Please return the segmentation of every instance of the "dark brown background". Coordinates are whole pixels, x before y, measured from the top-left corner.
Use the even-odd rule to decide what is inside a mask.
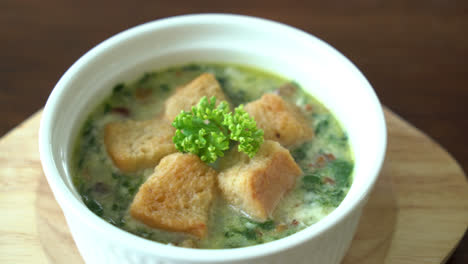
[[[0,110],[1,114],[0,137],[43,106],[54,85],[69,66],[89,49],[114,34],[138,24],[159,18],[188,13],[222,12],[246,14],[272,19],[292,25],[318,36],[340,50],[358,66],[370,81],[384,105],[391,109],[436,140],[454,156],[467,172],[468,164],[468,1],[443,0],[421,1],[345,0],[314,1],[300,0],[281,1],[277,0],[263,1],[255,0],[239,1],[112,1],[106,2],[88,1],[0,0]],[[466,237],[448,263],[454,264],[468,263],[468,242]]]

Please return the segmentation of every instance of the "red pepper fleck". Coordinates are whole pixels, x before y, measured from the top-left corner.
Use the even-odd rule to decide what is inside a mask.
[[[256,234],[261,237],[262,235],[263,237],[263,234],[260,230],[256,230]]]
[[[137,99],[142,100],[148,97],[152,94],[152,90],[150,89],[137,88],[135,92],[135,96]]]
[[[325,154],[326,159],[330,161],[332,161],[336,159],[336,158],[333,154],[329,153],[330,154]]]
[[[94,186],[93,188],[95,192],[103,194],[109,192],[109,186],[102,182],[97,182]]]
[[[307,104],[304,106],[306,111],[310,111],[314,108],[309,104]]]
[[[316,165],[317,167],[321,167],[325,166],[326,162],[326,158],[322,155],[318,157],[316,161]]]
[[[122,107],[115,107],[111,109],[111,112],[122,115],[126,117],[128,117],[130,114],[130,112],[128,108]]]
[[[324,183],[334,185],[335,183],[336,182],[332,179],[328,177],[325,177],[323,180]]]
[[[291,223],[293,226],[296,226],[300,223],[295,219],[293,219]]]

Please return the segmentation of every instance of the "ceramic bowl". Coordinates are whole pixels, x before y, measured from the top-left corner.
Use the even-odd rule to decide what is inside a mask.
[[[382,109],[373,89],[361,72],[347,59],[331,46],[310,34],[286,25],[263,19],[245,16],[221,14],[202,14],[166,18],[135,27],[118,34],[103,42],[88,52],[72,65],[55,86],[46,104],[41,121],[39,141],[41,162],[49,184],[57,201],[61,207],[79,251],[87,263],[300,263],[339,263],[345,254],[353,238],[363,207],[378,176],[384,157],[386,142],[386,128]],[[79,130],[90,111],[109,94],[116,83],[134,80],[144,72],[189,62],[224,62],[248,65],[279,74],[297,82],[305,89],[328,107],[347,131],[355,159],[354,180],[349,192],[337,209],[315,224],[291,236],[264,244],[244,248],[211,250],[182,248],[150,241],[114,227],[91,212],[81,200],[72,183],[69,166],[73,147]]]

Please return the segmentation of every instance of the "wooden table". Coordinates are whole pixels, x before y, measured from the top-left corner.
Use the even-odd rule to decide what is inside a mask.
[[[349,0],[315,1],[240,0],[227,3],[220,1],[73,1],[30,1],[2,0],[0,5],[0,111],[2,118],[0,125],[0,135],[4,134],[43,106],[54,85],[69,66],[88,50],[111,35],[138,24],[159,18],[188,13],[213,12],[226,12],[252,15],[280,21],[302,29],[323,39],[341,51],[357,65],[367,77],[384,104],[441,144],[456,158],[464,170],[468,170],[468,102],[468,1],[418,1]],[[468,263],[468,240],[467,235],[447,263]]]

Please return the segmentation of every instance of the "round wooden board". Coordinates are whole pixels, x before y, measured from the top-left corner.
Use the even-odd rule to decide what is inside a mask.
[[[347,264],[384,263],[394,264],[415,263],[443,263],[448,255],[458,243],[468,225],[468,185],[464,173],[452,157],[436,143],[388,110],[385,110],[388,128],[388,148],[383,170],[361,218],[357,233],[343,263]],[[71,236],[62,213],[49,188],[41,169],[37,149],[37,131],[40,117],[38,113],[0,140],[0,166],[1,184],[0,210],[10,210],[9,217],[1,218],[0,255],[0,263],[83,263]],[[23,151],[17,155],[11,153],[19,149]],[[25,219],[21,215],[33,217]]]

